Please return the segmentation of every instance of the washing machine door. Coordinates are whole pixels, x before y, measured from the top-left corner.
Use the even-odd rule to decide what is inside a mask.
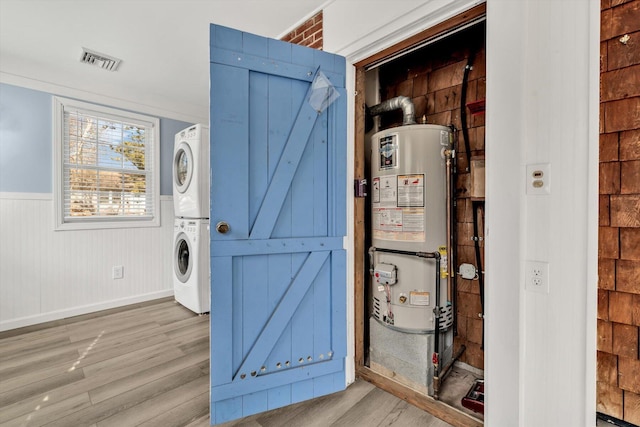
[[[176,277],[183,283],[186,283],[189,279],[191,273],[194,260],[192,257],[194,255],[192,246],[186,234],[180,231],[175,240],[174,255],[174,269]]]
[[[180,193],[184,193],[188,188],[192,178],[194,169],[194,161],[192,151],[188,143],[183,141],[178,146],[174,154],[173,170],[174,184],[176,188]]]

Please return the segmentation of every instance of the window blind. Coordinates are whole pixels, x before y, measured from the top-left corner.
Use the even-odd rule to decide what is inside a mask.
[[[133,121],[124,117],[98,113],[80,108],[70,108],[64,106],[63,143],[63,214],[65,222],[85,221],[124,220],[146,220],[153,217],[157,208],[153,189],[158,183],[154,182],[154,140],[153,123],[141,121]]]

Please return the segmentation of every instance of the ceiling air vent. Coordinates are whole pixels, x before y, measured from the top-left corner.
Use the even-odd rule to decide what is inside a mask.
[[[80,61],[87,64],[96,66],[103,69],[111,71],[116,71],[121,61],[121,60],[116,58],[83,48],[83,52]]]

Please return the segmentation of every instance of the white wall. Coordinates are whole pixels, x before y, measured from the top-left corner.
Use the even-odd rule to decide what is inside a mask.
[[[172,278],[173,217],[172,201],[172,167],[174,135],[191,124],[167,118],[160,118],[160,139],[157,146],[160,156],[160,194],[160,209],[161,227],[138,229],[70,230],[54,232],[53,205],[53,171],[52,94],[26,88],[0,83],[0,219],[0,331],[151,299],[173,295]],[[124,265],[124,279],[111,280],[112,267],[116,265]]]
[[[488,4],[487,49],[487,221],[487,317],[486,358],[488,421],[493,425],[535,426],[595,425],[595,335],[597,270],[597,225],[599,22],[599,2],[571,1],[529,1],[511,2],[490,0]],[[526,196],[526,164],[551,163],[551,194],[547,196]],[[537,293],[523,288],[527,260],[549,262],[549,294]]]
[[[172,270],[173,224],[173,202],[170,196],[161,196],[161,227],[98,230],[54,231],[53,202],[51,193],[0,193],[0,306],[0,331],[152,299],[173,295]],[[112,280],[112,268],[115,264],[124,266],[124,279]]]
[[[573,0],[551,1],[532,1],[489,0],[487,7],[487,73],[486,146],[487,175],[486,234],[486,342],[485,375],[487,391],[486,426],[586,426],[595,424],[595,338],[597,263],[597,199],[599,2]],[[427,2],[410,0],[400,2],[336,0],[327,4],[324,10],[324,50],[345,55],[350,63],[354,63],[477,4],[477,1],[432,0]],[[552,194],[542,198],[525,196],[525,164],[549,161],[552,169]],[[541,294],[524,290],[524,260],[548,261],[550,265],[550,294]],[[351,228],[346,247],[353,247],[353,232]],[[349,123],[353,123],[353,101],[351,97]],[[347,164],[353,165],[353,151]],[[350,169],[349,182],[354,178]]]

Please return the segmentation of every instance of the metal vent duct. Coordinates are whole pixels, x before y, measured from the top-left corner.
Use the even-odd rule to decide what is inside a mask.
[[[87,64],[97,66],[97,67],[111,71],[116,71],[121,61],[120,59],[103,54],[83,48],[83,52],[80,61]]]

